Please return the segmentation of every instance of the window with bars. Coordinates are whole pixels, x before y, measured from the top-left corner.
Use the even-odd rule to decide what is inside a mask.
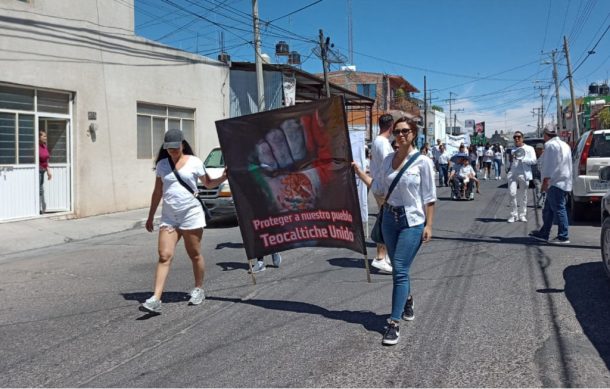
[[[35,130],[35,113],[69,114],[70,93],[64,92],[57,92],[0,84],[0,109],[8,112],[0,112],[0,164],[12,165],[17,164],[35,164],[35,152],[37,137]],[[67,158],[67,142],[64,123],[63,133],[49,133],[49,146],[51,140],[57,141],[59,149],[63,148],[63,163]],[[52,159],[52,163],[60,161]]]
[[[34,115],[30,114],[4,113],[0,113],[0,164],[14,165],[15,164],[33,164],[35,161],[35,147],[36,143]]]
[[[166,106],[144,103],[137,103],[137,159],[151,159],[155,158],[163,142],[165,132],[171,129],[180,129],[184,134],[185,140],[193,147],[195,147],[195,128],[194,123],[195,113],[195,109]]]

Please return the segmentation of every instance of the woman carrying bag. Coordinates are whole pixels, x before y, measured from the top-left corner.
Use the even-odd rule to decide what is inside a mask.
[[[382,210],[381,230],[393,267],[392,311],[389,324],[382,340],[383,345],[396,345],[399,339],[399,324],[401,317],[408,321],[413,319],[413,300],[408,298],[410,291],[409,270],[422,242],[426,243],[431,240],[436,196],[436,189],[434,181],[434,166],[432,160],[418,153],[415,143],[418,135],[417,123],[406,117],[402,117],[395,122],[393,132],[399,149],[384,159],[382,167],[384,174],[384,187],[386,188],[387,198]]]
[[[206,222],[202,205],[195,195],[198,179],[208,188],[217,186],[227,178],[225,169],[221,177],[214,179],[209,177],[201,160],[194,155],[190,145],[184,138],[182,131],[175,129],[167,131],[156,161],[156,179],[150,206],[149,215],[145,226],[148,232],[153,232],[153,220],[159,203],[163,200],[158,241],[158,251],[159,257],[156,270],[153,296],[145,301],[140,307],[143,312],[158,313],[161,309],[161,297],[178,242],[182,237],[188,255],[191,259],[195,281],[195,285],[190,294],[189,304],[198,305],[202,303],[205,298],[203,287],[204,271],[204,259],[201,253],[201,243],[203,232]]]

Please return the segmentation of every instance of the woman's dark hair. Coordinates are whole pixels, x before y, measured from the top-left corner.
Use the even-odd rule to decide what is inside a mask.
[[[416,142],[418,137],[419,131],[419,129],[416,121],[405,116],[403,116],[396,120],[394,123],[393,129],[395,129],[398,124],[403,122],[408,124],[410,129],[411,129],[414,136],[412,143],[413,146],[416,146]]]
[[[162,160],[162,159],[169,158],[170,156],[166,149],[165,149],[162,144],[159,151],[155,162],[155,167],[158,162]],[[189,143],[185,140],[182,141],[183,150],[183,154],[190,155],[195,155]]]

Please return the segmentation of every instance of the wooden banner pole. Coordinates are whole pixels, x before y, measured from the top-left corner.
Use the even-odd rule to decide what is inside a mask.
[[[367,279],[368,283],[371,283],[370,271],[369,267],[368,256],[366,253],[364,256],[364,260],[367,277]]]
[[[256,278],[253,271],[252,261],[253,261],[252,259],[248,259],[249,269],[250,275],[251,273],[252,280],[254,285],[256,285]]]

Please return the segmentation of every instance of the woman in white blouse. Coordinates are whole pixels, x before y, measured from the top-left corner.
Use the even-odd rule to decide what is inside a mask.
[[[432,160],[420,154],[402,175],[383,208],[382,233],[393,267],[392,311],[389,324],[382,343],[391,346],[399,341],[399,319],[411,320],[414,318],[412,297],[408,299],[410,292],[409,270],[422,242],[431,241],[436,193],[434,178],[434,166]],[[417,151],[414,143],[418,135],[417,123],[404,116],[395,122],[393,132],[399,149],[389,155],[383,160],[384,184],[387,193],[392,182],[400,170]]]

